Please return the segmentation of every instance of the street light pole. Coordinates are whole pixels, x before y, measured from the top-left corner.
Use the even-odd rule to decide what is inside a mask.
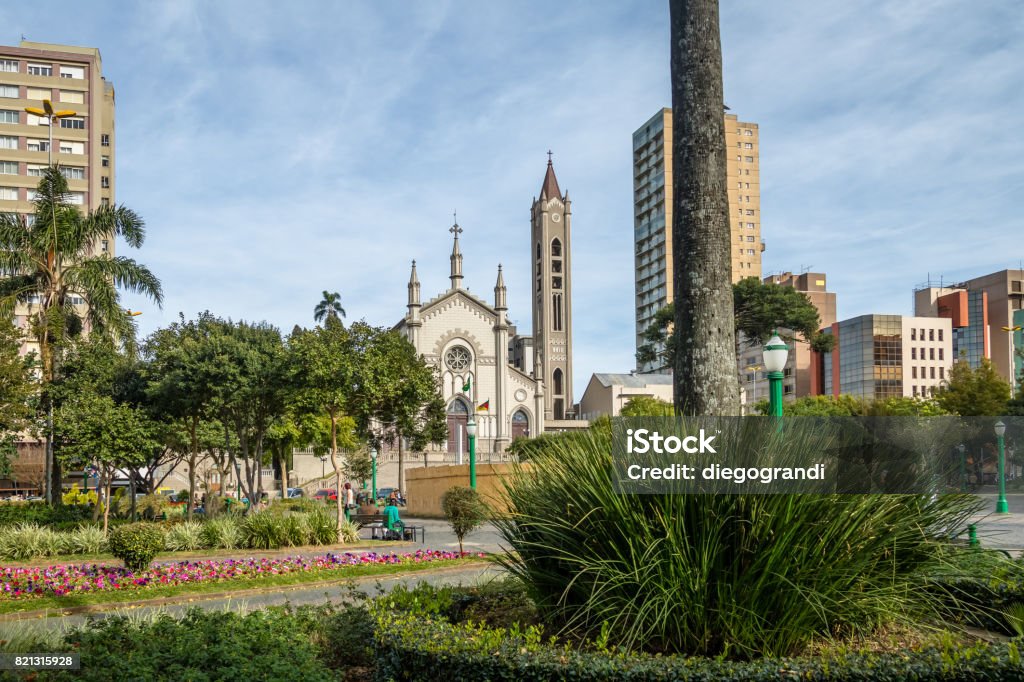
[[[994,425],[994,430],[997,437],[998,447],[998,464],[999,494],[996,507],[996,513],[1008,513],[1008,503],[1006,498],[1005,483],[1005,443],[1004,438],[1006,426],[1001,420]]]
[[[785,365],[788,358],[788,346],[782,341],[776,331],[765,346],[763,353],[764,366],[769,382],[769,388],[770,416],[778,418],[783,417],[783,389],[782,385]]]
[[[961,486],[961,492],[967,492],[967,482],[966,459],[966,450],[965,445],[961,443],[957,447],[960,456]]]
[[[475,450],[476,430],[477,426],[474,417],[471,413],[467,426],[467,431],[469,443],[469,468],[470,488],[476,489],[476,471]]]

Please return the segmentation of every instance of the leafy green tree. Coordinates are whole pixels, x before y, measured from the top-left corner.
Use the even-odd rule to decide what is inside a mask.
[[[673,209],[672,240],[676,312],[674,323],[674,403],[677,413],[689,415],[739,415],[740,409],[735,356],[735,332],[731,280],[731,258],[732,248],[727,188],[721,50],[717,0],[670,0],[670,56],[673,120]]]
[[[348,412],[355,420],[357,432],[379,448],[383,442],[397,442],[399,461],[399,489],[405,490],[404,460],[406,439],[418,450],[430,443],[440,443],[447,439],[447,422],[435,368],[418,355],[410,342],[398,332],[370,326],[363,321],[353,325],[350,331],[355,355],[351,393],[348,397]]]
[[[460,549],[460,555],[464,552],[463,543],[465,536],[483,524],[487,517],[487,509],[476,489],[465,487],[455,486],[446,491],[442,497],[442,510],[453,532],[457,537]]]
[[[314,310],[314,321],[319,322],[330,320],[340,322],[340,318],[344,318],[346,313],[340,302],[340,294],[336,292],[329,292],[324,289],[322,301],[317,304]]]
[[[68,202],[68,184],[57,165],[47,168],[38,186],[32,219],[13,213],[0,213],[0,278],[0,317],[10,319],[17,306],[29,307],[32,332],[39,347],[42,409],[49,416],[53,408],[50,389],[58,374],[61,351],[68,339],[79,335],[87,324],[91,334],[113,339],[130,347],[135,341],[135,323],[120,302],[119,289],[146,295],[158,304],[163,300],[160,282],[146,267],[126,256],[113,257],[97,248],[101,241],[121,238],[132,248],[141,247],[145,237],[144,222],[135,212],[123,206],[104,206],[87,213]],[[60,505],[62,479],[60,465],[52,455],[52,425],[46,432],[46,467],[48,502]],[[82,297],[85,306],[76,305],[73,296]]]
[[[674,415],[674,409],[671,403],[649,396],[637,396],[630,399],[620,411],[621,417],[638,417],[643,416],[666,417]]]
[[[16,443],[21,433],[32,427],[30,404],[36,399],[37,387],[33,377],[34,355],[22,356],[19,351],[22,341],[22,333],[8,319],[0,319],[0,478],[12,478],[12,464],[17,454]]]
[[[845,394],[838,396],[806,396],[783,404],[784,416],[840,417],[851,416],[936,416],[948,414],[934,399],[909,397],[891,397],[886,399],[870,400]],[[754,408],[759,414],[766,415],[770,412],[768,401],[760,401]]]
[[[339,447],[339,425],[351,397],[356,362],[350,334],[339,324],[328,323],[312,330],[295,330],[288,340],[290,382],[294,389],[292,400],[297,410],[318,416],[326,416],[329,421],[330,446],[329,450],[332,466],[335,476],[337,519],[339,530],[344,522],[342,486],[342,467],[338,457]]]
[[[948,379],[935,394],[935,401],[947,412],[963,416],[1000,416],[1006,413],[1010,397],[1010,385],[998,375],[990,360],[983,358],[978,369],[972,369],[966,361],[955,362],[948,374]]]
[[[820,317],[817,310],[806,294],[791,287],[769,283],[763,283],[752,277],[733,284],[734,307],[736,330],[749,340],[763,343],[777,330],[792,330],[798,340],[807,343],[816,351],[825,352],[832,350],[835,341],[832,335],[820,333]],[[645,344],[638,349],[637,358],[640,363],[647,364],[661,361],[670,366],[674,363],[675,342],[669,331],[675,316],[675,306],[671,303],[656,313],[654,322],[644,333]]]

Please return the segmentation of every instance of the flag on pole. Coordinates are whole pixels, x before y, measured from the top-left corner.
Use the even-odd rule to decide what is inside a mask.
[[[471,387],[471,377],[467,377],[467,378],[464,385],[463,385],[462,389],[464,393],[468,393],[470,391]]]
[[[476,409],[477,412],[485,412],[489,410],[489,398],[488,400],[478,406]]]

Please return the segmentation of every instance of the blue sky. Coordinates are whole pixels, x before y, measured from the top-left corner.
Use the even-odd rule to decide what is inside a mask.
[[[285,329],[307,324],[323,289],[340,291],[349,318],[391,325],[403,316],[410,259],[417,259],[425,299],[446,288],[452,209],[463,227],[466,285],[490,300],[498,262],[504,263],[512,319],[529,328],[529,203],[540,188],[549,147],[561,185],[573,198],[575,382],[577,398],[593,371],[628,371],[634,365],[631,132],[670,102],[666,1],[486,2],[263,2],[259,1],[79,2],[6,2],[0,9],[1,43],[16,45],[19,39],[96,46],[117,92],[117,199],[145,217],[150,237],[137,256],[162,278],[167,295],[163,310],[129,297],[144,333],[205,309],[233,318],[266,319]],[[911,288],[928,277],[954,280],[1015,266],[1024,258],[1024,228],[1019,203],[1024,194],[1024,13],[1016,0],[939,0],[744,2],[722,3],[725,101],[740,118],[760,124],[764,271],[812,269],[827,272],[842,318],[869,312],[911,313]]]

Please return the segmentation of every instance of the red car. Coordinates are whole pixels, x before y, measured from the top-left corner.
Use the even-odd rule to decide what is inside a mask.
[[[337,491],[334,489],[321,489],[316,492],[313,496],[313,500],[324,501],[337,501]]]

